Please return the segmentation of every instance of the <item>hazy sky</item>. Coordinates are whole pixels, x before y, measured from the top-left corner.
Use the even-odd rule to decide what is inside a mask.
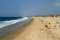
[[[54,14],[58,13],[59,15],[60,9],[58,6],[57,8],[55,4],[59,2],[59,0],[58,1],[56,0],[0,0],[0,16],[25,16],[38,15],[43,15]]]

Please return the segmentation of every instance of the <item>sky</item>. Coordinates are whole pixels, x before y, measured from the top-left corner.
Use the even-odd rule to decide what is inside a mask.
[[[55,14],[59,14],[60,12],[60,7],[56,6],[56,2],[57,4],[59,2],[60,4],[60,1],[58,0],[0,0],[0,18],[2,16],[6,17],[5,16],[11,17],[15,16],[16,17],[20,16],[18,17],[23,16],[37,16],[44,15]]]

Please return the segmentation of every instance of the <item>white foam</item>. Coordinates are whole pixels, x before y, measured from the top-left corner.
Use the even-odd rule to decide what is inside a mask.
[[[0,28],[6,27],[6,26],[14,24],[18,22],[24,21],[28,19],[28,17],[23,17],[25,18],[18,19],[16,20],[4,21],[0,23]]]

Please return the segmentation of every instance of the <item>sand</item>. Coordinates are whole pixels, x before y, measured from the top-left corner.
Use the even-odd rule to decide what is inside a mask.
[[[60,29],[58,25],[60,24],[56,24],[57,19],[59,22],[59,18],[57,17],[52,17],[54,18],[50,17],[32,17],[33,19],[31,23],[25,26],[23,26],[25,27],[21,29],[23,30],[19,30],[18,28],[18,31],[14,33],[12,33],[9,35],[8,35],[1,40],[60,40]],[[57,25],[57,26],[56,27],[56,25]]]

